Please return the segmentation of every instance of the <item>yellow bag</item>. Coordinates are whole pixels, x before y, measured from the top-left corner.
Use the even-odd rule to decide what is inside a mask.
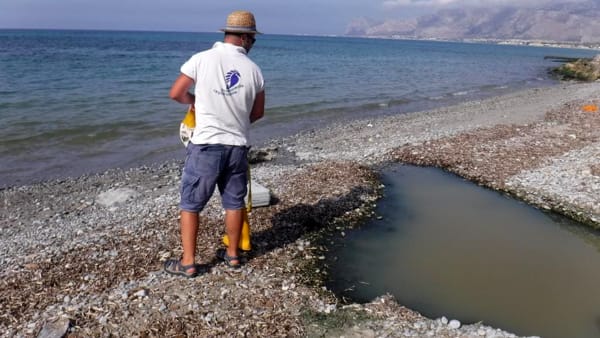
[[[195,111],[194,106],[190,105],[186,114],[180,125],[180,139],[185,146],[187,146],[191,138],[192,138],[196,122],[195,119]]]

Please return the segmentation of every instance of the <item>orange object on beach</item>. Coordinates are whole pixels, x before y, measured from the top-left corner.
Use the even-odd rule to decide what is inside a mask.
[[[588,112],[596,112],[598,111],[598,107],[599,106],[591,104],[593,105],[586,105],[582,107],[583,111]]]

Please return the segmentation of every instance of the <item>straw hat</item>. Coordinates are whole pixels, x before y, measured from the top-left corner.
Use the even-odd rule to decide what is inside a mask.
[[[245,11],[235,11],[230,13],[227,18],[226,27],[222,28],[221,31],[226,32],[237,33],[262,34],[256,30],[256,24],[254,16],[251,12]]]

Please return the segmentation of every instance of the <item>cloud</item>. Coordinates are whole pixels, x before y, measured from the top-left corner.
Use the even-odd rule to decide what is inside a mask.
[[[387,8],[402,7],[435,7],[468,6],[478,6],[483,7],[488,6],[511,5],[522,7],[528,7],[537,6],[560,2],[564,3],[567,2],[580,2],[584,0],[565,0],[561,1],[553,0],[385,0],[382,5]]]

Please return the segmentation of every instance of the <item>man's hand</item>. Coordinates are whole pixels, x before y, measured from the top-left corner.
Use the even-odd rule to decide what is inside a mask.
[[[183,74],[180,74],[173,84],[169,94],[170,98],[180,103],[187,104],[195,104],[195,96],[189,92],[189,88],[194,84],[194,80],[191,78]]]
[[[256,121],[264,116],[265,100],[265,91],[263,90],[262,92],[258,93],[255,99],[252,110],[250,114],[250,122],[252,123]]]

